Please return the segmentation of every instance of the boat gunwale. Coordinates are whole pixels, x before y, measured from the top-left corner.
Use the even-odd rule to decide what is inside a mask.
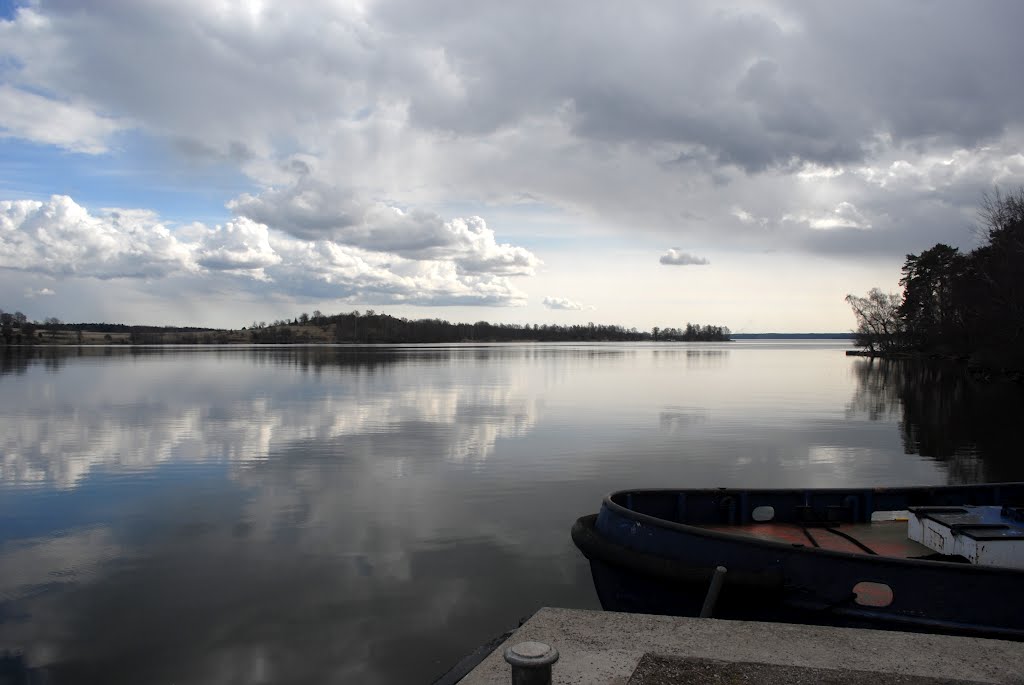
[[[919,492],[976,488],[1012,486],[1024,487],[1024,482],[1002,482],[1002,483],[948,486],[877,487],[859,488],[703,488],[681,489],[654,488],[621,490],[608,493],[603,500],[603,506],[626,518],[631,518],[669,531],[763,548],[819,557],[832,557],[838,560],[865,562],[886,565],[891,564],[931,569],[946,568],[982,575],[1019,577],[1024,575],[1024,570],[1005,567],[978,565],[927,559],[916,559],[859,553],[803,546],[740,534],[706,529],[697,525],[680,523],[639,512],[613,501],[612,497],[635,494],[722,493],[790,494],[808,492],[836,494],[869,491],[877,493]]]

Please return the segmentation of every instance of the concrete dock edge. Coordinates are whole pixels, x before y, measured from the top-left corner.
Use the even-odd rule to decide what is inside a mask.
[[[643,657],[648,654],[680,659],[686,658],[875,673],[941,682],[959,681],[1024,685],[1024,643],[948,636],[846,628],[645,615],[609,612],[543,608],[502,643],[460,682],[464,685],[509,684],[510,668],[502,656],[508,646],[528,640],[547,643],[559,650],[560,659],[554,668],[552,683],[560,684],[580,683],[626,685]],[[899,682],[899,678],[879,678],[880,682]]]

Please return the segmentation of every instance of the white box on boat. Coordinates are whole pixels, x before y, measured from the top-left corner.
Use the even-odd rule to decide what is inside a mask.
[[[1024,569],[1024,507],[992,506],[931,507],[911,507],[908,522],[908,537],[913,540],[943,555],[954,555],[964,557],[972,564]]]

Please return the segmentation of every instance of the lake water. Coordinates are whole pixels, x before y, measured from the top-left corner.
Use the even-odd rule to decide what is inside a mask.
[[[1020,387],[973,383],[957,369],[874,363],[844,355],[845,342],[738,342],[723,344],[649,344],[204,348],[50,348],[0,357],[0,649],[18,649],[46,683],[428,683],[466,653],[544,605],[598,608],[587,564],[568,539],[576,517],[596,511],[604,493],[626,487],[922,485],[1024,479],[1024,458],[1019,457]]]

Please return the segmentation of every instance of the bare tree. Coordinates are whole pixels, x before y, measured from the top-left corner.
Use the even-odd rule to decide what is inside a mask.
[[[905,328],[900,313],[901,297],[897,294],[884,292],[874,287],[864,298],[850,294],[844,299],[852,308],[857,321],[857,327],[855,331],[855,340],[857,345],[865,347],[871,352],[888,353],[902,349],[905,345]]]

